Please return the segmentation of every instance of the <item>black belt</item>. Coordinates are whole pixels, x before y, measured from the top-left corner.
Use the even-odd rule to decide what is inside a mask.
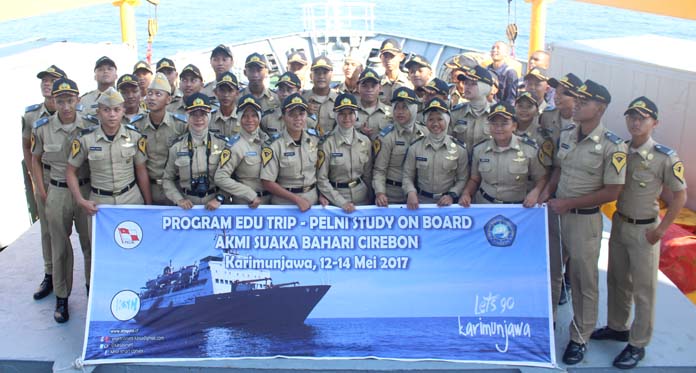
[[[654,223],[657,219],[656,218],[642,219],[634,219],[627,216],[617,211],[618,212],[616,212],[623,221],[633,224],[639,225],[650,224]]]
[[[91,189],[95,194],[105,196],[118,196],[127,192],[133,188],[136,184],[136,183],[135,179],[124,188],[118,191],[112,191],[104,190],[92,187]]]
[[[402,187],[402,182],[390,180],[391,179],[386,179],[386,184],[398,187]]]
[[[349,181],[350,182],[345,183],[331,182],[332,185],[336,188],[352,188],[358,185],[362,182],[360,178]]]
[[[269,196],[271,193],[267,191],[263,191],[259,192],[256,192],[256,193],[258,197],[262,197]]]
[[[595,207],[591,208],[584,208],[570,209],[569,212],[574,214],[585,215],[589,215],[597,213],[600,211],[600,207]]]
[[[305,193],[310,191],[314,189],[316,185],[317,184],[311,184],[313,185],[303,187],[289,188],[284,188],[287,190],[292,193]]]
[[[218,192],[219,188],[218,187],[214,187],[204,192],[195,192],[189,189],[183,189],[183,191],[186,195],[193,196],[200,198],[203,198],[207,196]]]
[[[434,199],[438,199],[444,195],[448,194],[446,193],[448,192],[442,193],[432,193],[425,191],[421,190],[420,188],[416,188],[418,194],[422,195],[426,197]]]
[[[62,188],[67,188],[68,186],[67,182],[58,181],[53,179],[51,179],[49,184]],[[78,182],[78,186],[82,186],[90,182],[90,178],[84,178],[86,179],[80,179]]]
[[[488,194],[481,188],[479,188],[479,192],[480,192],[483,198],[492,203],[499,204],[520,204],[524,202],[525,201],[511,201],[513,202],[503,201],[495,198]]]
[[[42,162],[42,166],[44,170],[50,170],[51,168],[51,166],[46,164],[43,164]]]

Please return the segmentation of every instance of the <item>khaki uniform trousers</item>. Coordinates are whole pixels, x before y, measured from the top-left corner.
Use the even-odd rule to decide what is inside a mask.
[[[53,274],[52,255],[52,251],[49,227],[48,226],[48,220],[46,216],[46,210],[45,201],[38,195],[38,188],[34,188],[34,196],[37,206],[37,210],[39,218],[39,222],[41,231],[41,237],[42,255],[44,263],[44,270],[45,274]],[[49,185],[47,176],[48,176],[49,171],[44,168],[44,186],[46,191],[48,191]]]
[[[388,198],[388,204],[405,204],[407,201],[407,197],[404,193],[402,187],[393,185],[387,183],[386,186],[385,193]]]
[[[153,183],[151,181],[151,191],[152,201],[153,205],[170,206],[175,204],[167,198],[164,192],[163,188],[161,184]]]
[[[309,201],[310,205],[316,205],[318,202],[318,190],[316,186],[311,190],[304,193],[293,193]],[[294,205],[295,203],[287,199],[273,195],[271,198],[271,205]]]
[[[562,291],[563,275],[563,267],[569,257],[567,251],[562,249],[560,230],[560,217],[548,208],[548,239],[549,255],[550,275],[551,297],[553,316],[555,322],[558,305]]]
[[[73,282],[73,269],[74,263],[73,248],[70,237],[72,232],[73,222],[78,233],[84,261],[85,275],[85,283],[89,286],[91,270],[91,243],[88,222],[90,218],[86,212],[77,204],[68,188],[50,185],[46,201],[46,213],[51,239],[53,270],[53,280],[54,292],[57,297],[66,298],[70,296]],[[89,192],[89,183],[80,187],[82,195],[87,196]]]
[[[636,347],[646,347],[650,341],[653,329],[654,319],[654,308],[657,283],[657,273],[659,265],[660,243],[650,244],[645,237],[645,232],[656,227],[660,222],[658,218],[654,223],[638,225],[626,222],[616,213],[612,222],[611,236],[609,243],[609,259],[607,275],[608,295],[608,327],[620,331],[630,330],[628,343]],[[635,302],[634,320],[630,327],[628,323],[633,302]]]
[[[568,212],[561,217],[562,246],[566,248],[569,256],[569,270],[572,294],[573,318],[569,327],[571,340],[577,343],[585,343],[589,342],[591,334],[595,328],[598,315],[598,263],[602,232],[602,217],[600,213],[585,215]]]
[[[137,184],[135,184],[131,189],[124,193],[117,196],[107,196],[96,194],[93,190],[89,196],[89,200],[96,202],[97,204],[120,205],[128,204],[139,205],[144,205],[144,200]],[[92,231],[92,220],[91,217],[88,221],[88,224],[90,235]]]

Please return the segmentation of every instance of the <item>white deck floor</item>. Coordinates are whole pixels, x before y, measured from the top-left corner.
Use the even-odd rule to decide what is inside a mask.
[[[52,295],[40,301],[34,301],[31,295],[43,276],[39,242],[39,228],[36,224],[0,254],[0,262],[5,265],[0,277],[1,300],[0,305],[0,372],[46,372],[52,366],[54,371],[68,372],[83,370],[71,368],[81,353],[85,325],[86,305],[82,259],[78,248],[75,252],[74,292],[70,299],[70,322],[61,325],[54,322],[52,316],[56,298]],[[85,371],[108,372],[139,372],[144,371],[177,372],[221,371],[229,369],[240,371],[256,370],[291,371],[315,370],[331,371],[382,370],[388,371],[403,370],[428,370],[451,371],[487,369],[532,372],[547,370],[539,368],[462,364],[436,361],[408,362],[368,359],[336,360],[279,359],[196,362],[182,364],[132,365],[107,365],[96,367],[85,367]],[[696,372],[696,308],[664,275],[660,274],[655,330],[652,342],[647,349],[647,355],[637,369],[650,371],[673,371]],[[611,361],[623,348],[625,343],[592,341],[584,362],[567,370],[612,370]],[[556,333],[556,347],[559,370],[566,370],[561,361],[563,350],[568,341],[568,325],[571,314],[571,306],[567,304],[559,308],[559,318]],[[606,323],[606,242],[605,238],[600,259],[600,326]],[[79,247],[74,236],[73,245]],[[609,223],[605,218],[605,230]]]

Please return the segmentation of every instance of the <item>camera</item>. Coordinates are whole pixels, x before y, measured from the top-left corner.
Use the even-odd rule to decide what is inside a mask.
[[[199,194],[203,195],[207,193],[209,189],[209,183],[208,176],[206,175],[201,175],[191,180],[191,191],[197,194]]]

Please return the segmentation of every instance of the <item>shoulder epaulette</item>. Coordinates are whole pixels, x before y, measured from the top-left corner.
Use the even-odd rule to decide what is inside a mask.
[[[211,110],[210,113],[213,114],[214,114],[220,109],[218,108],[212,107],[213,106],[211,104],[211,108],[212,106]]]
[[[25,112],[32,112],[38,110],[40,108],[42,104],[34,104],[36,105],[31,105],[26,107],[25,110]]]
[[[553,134],[554,130],[552,128],[540,127],[537,127],[537,131],[541,134],[547,136],[549,136]]]
[[[172,116],[176,119],[183,122],[187,122],[187,120],[186,115],[179,113],[172,113]]]
[[[333,89],[337,89],[339,87],[340,83],[336,82],[332,82],[330,85],[330,88]]]
[[[484,139],[475,144],[474,145],[472,149],[477,147],[482,144],[488,141],[488,139]]]
[[[659,144],[657,144],[654,146],[655,150],[668,156],[671,156],[675,154],[676,152],[672,149],[666,146]]]
[[[379,134],[381,137],[385,137],[388,134],[393,131],[394,127],[393,125],[389,125],[381,130]]]
[[[577,127],[573,124],[569,124],[568,126],[561,129],[561,131],[566,131],[571,130]]]
[[[80,132],[80,136],[83,136],[95,131],[98,127],[99,126],[90,126],[90,127],[83,129]]]
[[[320,137],[316,129],[312,128],[308,128],[306,131],[306,133],[312,136],[319,137]]]
[[[453,136],[449,135],[450,139],[456,144],[460,146],[465,149],[466,149],[466,144],[462,142],[457,138]]]
[[[99,120],[98,119],[95,115],[91,114],[86,114],[88,115],[83,116],[83,119],[87,121],[95,124],[99,124]]]
[[[241,138],[240,134],[237,134],[229,138],[226,144],[227,147],[231,147],[233,145]]]
[[[460,103],[451,108],[451,111],[457,111],[465,107],[466,107],[467,103]]]
[[[276,133],[276,134],[271,135],[268,140],[265,141],[265,145],[269,146],[270,145],[275,141],[281,137],[281,135]]]
[[[228,142],[229,138],[223,135],[216,133],[215,132],[214,137],[215,137],[225,142],[226,143]]]
[[[132,124],[144,118],[145,116],[144,114],[140,113],[138,114],[137,114],[130,120],[129,124]]]
[[[530,137],[526,135],[522,136],[519,136],[520,141],[525,144],[529,145],[535,148],[535,149],[538,148],[537,142],[533,139]]]
[[[275,108],[273,108],[263,111],[262,116],[265,116],[271,114],[275,112]]]
[[[416,143],[423,140],[424,138],[425,140],[425,136],[420,136],[422,137],[419,137],[410,143],[410,145],[414,145]]]
[[[42,117],[34,122],[33,127],[35,129],[36,129],[44,125],[49,122],[49,117]]]
[[[317,121],[317,117],[316,114],[309,114],[308,117],[309,118],[315,120],[313,121]]]
[[[623,141],[619,136],[608,130],[605,133],[605,137],[610,141],[615,144],[619,144],[623,142]]]
[[[178,137],[173,140],[172,141],[170,146],[183,140],[188,136],[185,134],[182,135]]]
[[[132,125],[133,124],[126,124],[125,127],[126,128],[133,131],[140,133],[140,131],[137,127]]]
[[[551,112],[556,110],[556,107],[552,105],[549,105],[545,107],[542,112]]]
[[[77,103],[79,104],[76,105],[76,111],[80,112],[84,111],[84,106],[85,105]]]

